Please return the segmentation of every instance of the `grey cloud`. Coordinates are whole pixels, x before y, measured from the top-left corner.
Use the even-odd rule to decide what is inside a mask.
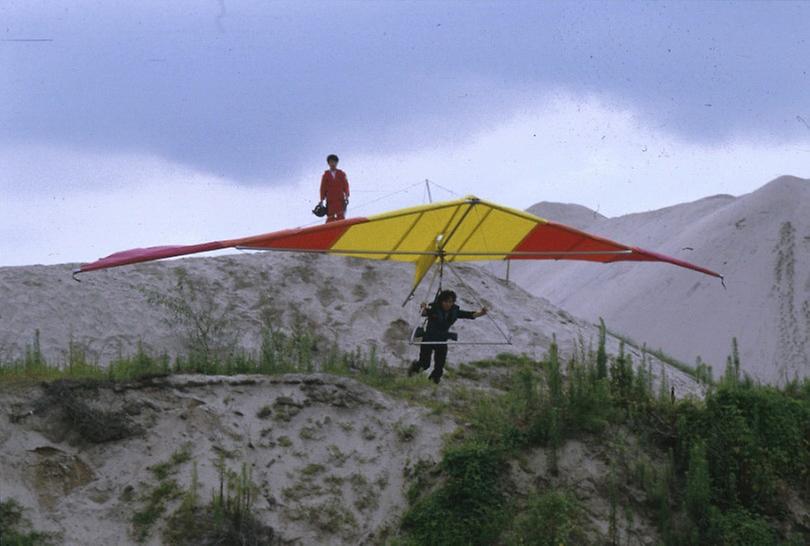
[[[102,151],[150,153],[248,183],[280,181],[329,152],[368,153],[417,148],[460,139],[557,88],[615,97],[617,107],[632,103],[648,122],[694,140],[716,141],[737,134],[754,134],[772,139],[789,138],[806,129],[795,118],[810,119],[810,48],[805,27],[810,8],[802,3],[689,4],[505,3],[309,3],[145,2],[122,9],[119,4],[86,2],[64,4],[19,2],[0,7],[6,40],[47,38],[50,42],[0,42],[0,99],[0,144],[51,144]]]

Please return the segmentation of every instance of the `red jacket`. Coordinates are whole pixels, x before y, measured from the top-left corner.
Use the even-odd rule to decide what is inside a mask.
[[[330,202],[333,206],[339,204],[340,208],[344,209],[344,202],[349,196],[349,184],[345,172],[337,168],[334,178],[330,170],[326,170],[322,177],[320,191],[321,200],[326,200],[328,205]]]

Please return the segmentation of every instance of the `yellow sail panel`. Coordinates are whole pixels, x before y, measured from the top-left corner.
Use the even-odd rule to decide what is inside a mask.
[[[428,272],[435,263],[437,259],[435,255],[423,255],[418,258],[415,264],[414,279],[412,285],[412,290],[415,290]]]
[[[367,222],[351,226],[329,250],[333,252],[348,253],[352,256],[371,259],[388,259],[400,261],[416,261],[423,253],[436,250],[435,241],[442,228],[450,223],[464,201],[421,206],[369,217]]]
[[[415,262],[425,253],[443,250],[448,254],[447,259],[461,261],[505,259],[536,225],[546,221],[526,213],[495,205],[473,198],[415,207],[369,217],[367,221],[350,226],[329,251],[369,259],[385,259]]]
[[[448,230],[458,222],[462,215],[466,204],[458,204],[452,207],[425,213],[418,223],[402,242],[398,250],[418,252],[423,251],[438,251],[443,239],[446,237]]]
[[[493,207],[487,203],[473,204],[470,212],[445,246],[445,250],[448,254],[448,260],[456,261],[503,260],[526,236],[542,220],[512,213],[508,211]]]

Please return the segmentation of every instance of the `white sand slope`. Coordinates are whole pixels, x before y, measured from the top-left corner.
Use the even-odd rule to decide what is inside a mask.
[[[568,203],[559,203],[543,201],[532,206],[526,211],[542,218],[553,219],[558,222],[586,231],[588,227],[601,220],[607,219],[606,217],[595,211],[581,205]]]
[[[0,385],[0,411],[5,415],[0,425],[0,486],[4,499],[13,498],[26,508],[25,515],[38,530],[55,534],[56,543],[67,545],[136,545],[132,515],[144,509],[159,480],[152,469],[163,463],[169,468],[164,481],[175,480],[184,491],[190,487],[193,461],[198,465],[201,504],[207,504],[218,487],[217,461],[222,456],[227,469],[238,472],[245,463],[258,490],[252,513],[276,532],[274,544],[380,544],[379,534],[395,524],[407,505],[405,494],[407,473],[421,462],[431,468],[438,462],[445,435],[456,427],[451,418],[429,414],[430,410],[391,398],[355,381],[333,376],[294,374],[270,377],[244,376],[175,376],[150,382],[76,389],[76,395],[92,407],[126,412],[139,431],[116,442],[89,444],[67,425],[56,408],[36,404],[44,394],[41,388]],[[166,516],[177,508],[181,499],[170,499],[143,543],[159,546]],[[171,465],[172,455],[186,449],[189,459]]]
[[[391,365],[403,366],[417,355],[417,349],[406,344],[412,327],[419,321],[417,302],[427,297],[427,287],[423,287],[418,298],[404,308],[400,306],[409,290],[413,270],[407,265],[328,256],[263,253],[177,260],[123,267],[84,275],[80,284],[73,281],[69,273],[71,266],[37,266],[0,268],[0,358],[20,357],[39,328],[43,351],[48,359],[60,361],[71,339],[101,364],[120,354],[132,354],[139,342],[152,352],[183,353],[183,330],[166,323],[166,310],[149,303],[143,291],[172,295],[179,277],[185,274],[201,287],[204,303],[220,314],[227,312],[229,330],[237,335],[239,346],[251,351],[259,348],[263,317],[275,327],[289,330],[297,321],[325,338],[336,341],[343,350],[369,350],[372,346]],[[591,323],[577,319],[553,305],[478,268],[466,266],[457,269],[491,311],[491,317],[512,336],[513,346],[458,346],[451,349],[449,361],[451,368],[455,363],[494,356],[500,352],[525,353],[539,359],[546,354],[552,338],[556,334],[563,356],[570,356],[580,344],[595,346],[598,329]],[[456,328],[462,341],[500,341],[500,334],[488,318],[459,322]],[[699,391],[691,378],[672,368],[667,375],[679,393]],[[477,302],[457,282],[445,283],[458,291],[462,308],[476,308]],[[610,337],[607,351],[617,354],[619,341]]]
[[[733,335],[739,339],[743,369],[757,379],[773,382],[810,374],[810,181],[784,175],[749,194],[738,197],[720,195],[655,211],[597,220],[587,226],[587,231],[688,260],[725,274],[727,291],[715,279],[663,264],[594,264],[571,262],[512,264],[512,278],[526,289],[577,315],[593,320],[603,316],[609,327],[691,363],[699,356],[713,365],[716,373],[722,373]],[[561,208],[562,219],[547,213],[549,219],[562,221],[583,216],[580,210],[567,213]]]

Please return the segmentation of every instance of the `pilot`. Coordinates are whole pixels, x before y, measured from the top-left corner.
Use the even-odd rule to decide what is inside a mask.
[[[438,384],[442,375],[447,356],[448,348],[446,342],[455,336],[448,329],[459,319],[474,319],[487,314],[487,309],[483,307],[475,312],[462,310],[456,305],[457,295],[451,290],[442,290],[432,304],[422,303],[420,307],[422,316],[427,317],[427,324],[420,349],[419,359],[411,364],[408,375],[411,376],[430,367],[431,355],[434,354],[434,367],[429,377],[434,383]]]

